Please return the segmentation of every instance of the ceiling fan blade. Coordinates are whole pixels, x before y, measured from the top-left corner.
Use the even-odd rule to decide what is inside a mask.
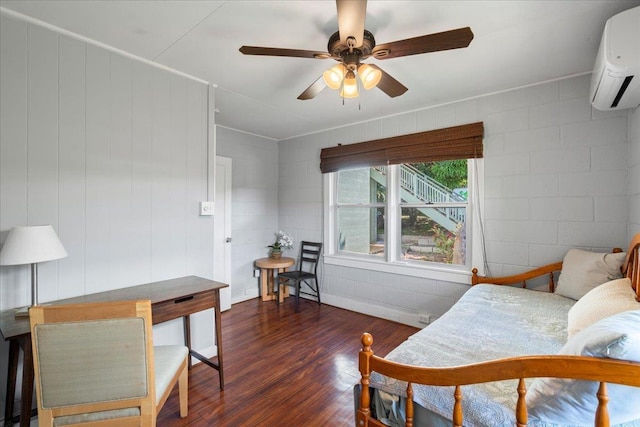
[[[354,37],[356,40],[354,47],[360,47],[363,43],[366,14],[366,0],[336,0],[338,22],[338,26],[340,37],[340,42],[347,46],[347,37]]]
[[[332,57],[328,52],[324,52],[304,50],[280,48],[249,46],[243,46],[239,49],[241,53],[248,55],[277,56],[290,57],[295,57],[319,59],[324,59]]]
[[[313,83],[303,92],[299,95],[297,99],[302,100],[308,100],[313,98],[319,94],[326,86],[322,76]]]
[[[381,80],[376,86],[390,97],[394,98],[403,94],[409,89],[379,67],[373,64],[369,64],[370,66],[379,70],[382,74]]]
[[[426,35],[408,39],[377,45],[372,51],[372,55],[377,59],[387,59],[412,55],[467,47],[473,39],[474,35],[469,27],[465,27],[448,31]]]

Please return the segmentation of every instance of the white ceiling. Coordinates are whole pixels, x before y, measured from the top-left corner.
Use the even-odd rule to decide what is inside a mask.
[[[249,45],[325,51],[329,36],[337,30],[335,1],[217,1],[19,0],[0,0],[1,6],[216,84],[216,124],[279,140],[339,126],[591,71],[605,21],[612,15],[640,4],[640,0],[492,1],[368,1],[366,26],[380,44],[461,27],[470,26],[475,36],[468,48],[385,60],[369,59],[409,88],[408,93],[391,99],[378,89],[363,92],[358,99],[341,100],[337,92],[327,88],[312,100],[302,101],[295,99],[328,68],[335,64],[334,60],[256,56],[246,56],[237,51],[241,45]]]

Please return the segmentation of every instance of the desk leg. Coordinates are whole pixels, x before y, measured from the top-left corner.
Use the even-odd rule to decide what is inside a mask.
[[[217,295],[217,299],[216,304],[214,308],[215,328],[216,334],[216,341],[218,362],[218,366],[220,386],[221,390],[224,390],[223,360],[222,341],[221,315],[220,304],[220,298],[219,291],[220,290],[216,291]]]
[[[9,361],[6,393],[4,423],[4,426],[12,425],[13,412],[15,396],[15,391],[19,354],[19,342],[15,339],[11,339],[9,342]]]
[[[219,371],[220,388],[224,391],[223,360],[221,329],[221,321],[220,298],[219,291],[217,291],[216,300],[216,304],[214,307],[215,331],[217,354],[218,359],[217,363],[211,361],[199,353],[191,349],[190,328],[190,320],[189,316],[184,316],[183,319],[185,344],[189,350],[189,358],[188,365],[190,370],[191,366],[191,356],[196,358],[205,364]]]
[[[183,317],[184,339],[185,347],[186,345],[189,350],[190,353],[191,351],[191,345],[190,322],[190,316],[188,315]],[[192,367],[192,360],[190,355],[188,358],[188,369],[190,370]]]
[[[34,373],[32,347],[30,340],[30,335],[28,335],[29,339],[23,339],[23,350],[24,354],[23,365],[23,370],[21,404],[21,412],[20,423],[21,427],[29,427],[30,425],[32,401],[34,378]]]

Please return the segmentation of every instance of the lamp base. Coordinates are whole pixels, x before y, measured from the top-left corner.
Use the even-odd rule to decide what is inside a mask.
[[[20,308],[16,309],[15,314],[15,318],[28,318],[29,316],[29,306],[27,306]]]

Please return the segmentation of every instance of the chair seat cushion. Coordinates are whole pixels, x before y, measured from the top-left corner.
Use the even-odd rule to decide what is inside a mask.
[[[154,346],[155,379],[156,391],[156,397],[157,399],[166,392],[173,377],[177,371],[180,365],[188,354],[188,349],[186,346],[174,345],[170,345],[166,346]]]
[[[130,417],[136,417],[140,415],[140,408],[128,408],[126,409],[121,409],[106,411],[102,411],[91,413],[58,417],[53,420],[53,427],[59,427],[73,425],[83,423],[87,423]]]

